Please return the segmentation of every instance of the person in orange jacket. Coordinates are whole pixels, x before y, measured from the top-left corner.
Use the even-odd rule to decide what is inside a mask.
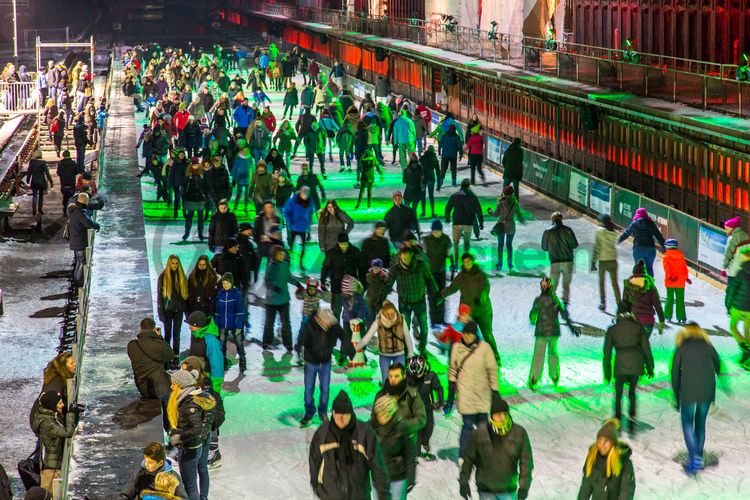
[[[665,284],[667,291],[666,301],[664,306],[666,321],[672,321],[673,306],[676,310],[677,323],[684,324],[687,322],[686,316],[684,299],[685,283],[691,284],[692,283],[688,276],[688,268],[682,251],[678,249],[678,241],[674,239],[668,239],[665,243],[666,252],[664,254],[662,261],[665,274]]]

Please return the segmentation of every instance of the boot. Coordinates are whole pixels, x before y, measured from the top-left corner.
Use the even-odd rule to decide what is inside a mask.
[[[239,362],[239,370],[241,374],[244,374],[246,372],[247,368],[246,360],[245,358],[241,358]]]

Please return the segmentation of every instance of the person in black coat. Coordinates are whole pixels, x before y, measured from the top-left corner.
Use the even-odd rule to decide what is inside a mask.
[[[322,267],[320,280],[323,285],[330,276],[331,304],[332,311],[337,320],[340,318],[342,307],[342,282],[345,275],[349,275],[356,278],[361,282],[362,280],[359,275],[360,263],[360,250],[356,247],[350,244],[347,232],[341,232],[338,237],[338,245],[327,253]]]
[[[223,251],[227,241],[238,231],[238,225],[236,215],[229,211],[227,199],[220,199],[217,204],[218,210],[212,217],[209,226],[208,247],[211,252],[219,252]]]
[[[650,217],[645,208],[639,208],[636,211],[630,224],[618,239],[618,244],[633,235],[633,248],[632,253],[635,264],[640,260],[644,260],[646,264],[646,268],[649,276],[654,277],[653,265],[656,255],[656,242],[660,245],[662,252],[666,251],[665,246],[665,240],[655,223]]]
[[[242,294],[248,290],[248,281],[249,273],[245,266],[245,261],[239,252],[240,246],[238,241],[234,238],[230,238],[226,243],[225,251],[219,254],[214,255],[211,261],[211,264],[218,275],[222,276],[227,273],[231,273],[233,277],[237,276],[235,283]]]
[[[239,253],[245,263],[245,268],[248,273],[248,283],[254,283],[258,278],[257,272],[258,264],[258,258],[255,244],[252,238],[253,227],[250,223],[244,222],[239,225],[239,229],[237,233],[234,237],[239,243]]]
[[[56,173],[60,180],[60,188],[63,198],[63,215],[67,215],[67,208],[70,198],[75,194],[76,188],[75,189],[78,170],[77,164],[70,158],[70,152],[66,149],[63,153],[63,158],[58,164]]]
[[[410,429],[398,411],[399,405],[397,397],[390,395],[378,397],[373,406],[373,415],[369,425],[374,429],[379,438],[390,482],[390,491],[393,498],[406,498],[407,492],[413,488],[416,482],[416,455],[417,451],[416,443],[411,434]]]
[[[562,296],[563,301],[566,305],[569,303],[570,287],[574,266],[574,251],[578,246],[578,242],[574,232],[571,228],[563,223],[563,217],[562,213],[556,211],[551,216],[552,225],[543,232],[541,246],[542,250],[547,251],[551,265],[550,276],[554,281],[555,289],[562,276],[563,293]]]
[[[194,214],[197,212],[198,222],[197,220],[199,238],[202,242],[205,238],[203,234],[204,224],[204,217],[208,198],[206,182],[200,165],[195,157],[192,163],[185,180],[182,191],[183,205],[185,212],[185,230],[181,241],[186,241],[190,236]]]
[[[387,263],[391,261],[390,246],[389,240],[385,235],[386,223],[382,221],[377,221],[375,225],[373,233],[370,237],[364,239],[361,244],[360,257],[360,276],[364,278],[367,274],[373,260],[380,259],[383,263]],[[363,284],[366,289],[366,279],[363,279]]]
[[[375,432],[371,426],[357,419],[352,403],[346,391],[342,390],[333,402],[332,418],[317,429],[310,444],[309,465],[311,486],[316,497],[325,500],[338,500],[346,498],[370,498],[373,483],[379,499],[390,498],[388,476],[380,443]]]
[[[188,316],[195,311],[201,311],[209,317],[213,317],[215,310],[215,300],[217,291],[218,281],[217,276],[206,255],[201,255],[198,259],[193,269],[188,278],[188,291],[187,308],[186,312]]]
[[[532,480],[533,462],[532,448],[526,430],[514,422],[509,413],[509,405],[497,392],[493,392],[489,419],[479,424],[472,432],[464,451],[459,480],[460,494],[463,499],[471,496],[469,480],[473,471],[476,467],[475,480],[480,497],[490,498],[507,496],[523,500],[527,498]]]
[[[583,476],[577,499],[582,500],[607,500],[611,499],[624,500],[630,500],[634,499],[635,485],[634,467],[630,458],[632,452],[628,445],[619,441],[619,420],[610,418],[598,432],[596,442],[590,446],[583,468]]]
[[[84,172],[85,168],[85,150],[87,145],[92,145],[93,143],[89,139],[84,121],[84,117],[82,113],[79,115],[73,130],[74,145],[75,145],[77,157],[76,162],[80,173]]]
[[[171,383],[165,368],[165,364],[173,360],[175,353],[163,338],[153,319],[144,317],[140,324],[140,331],[136,339],[131,340],[127,346],[127,350],[134,376],[135,384],[143,399],[161,399],[170,392]]]
[[[139,498],[142,491],[147,490],[155,490],[155,485],[154,483],[156,475],[160,473],[167,473],[174,476],[178,479],[179,484],[174,494],[182,498],[187,498],[187,493],[182,483],[181,477],[174,469],[171,459],[167,458],[165,446],[161,443],[156,442],[152,442],[144,448],[142,464],[119,493],[119,500],[135,500]]]
[[[304,396],[305,415],[300,422],[301,427],[306,427],[315,414],[314,393],[316,376],[320,382],[319,403],[317,409],[318,415],[323,423],[327,419],[331,365],[333,350],[337,343],[340,343],[342,353],[353,359],[355,353],[352,342],[347,338],[338,322],[329,309],[318,308],[313,317],[307,320],[301,329],[294,349],[300,356],[304,356],[304,383],[305,387]]]
[[[47,189],[53,187],[53,181],[50,174],[47,162],[43,160],[41,150],[36,150],[34,157],[29,163],[25,178],[26,183],[30,185],[33,194],[32,207],[33,215],[36,216],[37,212],[43,215],[43,206],[44,194]]]
[[[415,387],[423,402],[427,419],[425,426],[420,430],[417,443],[417,454],[422,447],[424,450],[422,457],[428,460],[434,460],[435,456],[430,453],[431,449],[429,444],[434,428],[434,411],[442,409],[444,402],[444,391],[437,374],[431,371],[429,363],[423,355],[417,355],[409,359],[407,370],[407,382],[409,386]]]
[[[101,226],[91,218],[91,214],[87,208],[89,200],[88,194],[84,193],[80,193],[76,198],[76,202],[69,205],[67,209],[68,214],[69,244],[70,250],[74,251],[75,262],[74,275],[74,280],[78,286],[82,286],[83,282],[83,267],[85,263],[85,250],[88,245],[88,229],[95,229],[97,232]]]
[[[694,322],[690,322],[678,332],[676,339],[676,349],[672,361],[671,379],[676,405],[680,409],[683,431],[689,455],[689,461],[684,467],[687,474],[695,474],[703,469],[703,457],[706,421],[710,405],[714,402],[716,393],[716,376],[722,373],[721,362],[717,352],[710,342],[707,332]]]
[[[616,387],[615,406],[615,415],[618,420],[622,418],[621,403],[624,385],[629,385],[629,431],[633,432],[636,413],[636,389],[639,377],[644,374],[644,366],[650,380],[654,375],[654,360],[652,355],[648,338],[642,326],[633,316],[630,303],[622,301],[618,307],[617,322],[607,330],[605,339],[603,365],[605,382],[609,383],[612,377],[612,349],[616,351],[614,367],[614,374]]]
[[[445,207],[445,222],[450,224],[452,215],[453,226],[452,227],[452,235],[454,255],[454,263],[459,263],[459,244],[462,236],[464,240],[464,252],[469,252],[471,243],[471,231],[477,221],[479,224],[479,228],[483,229],[484,220],[481,206],[478,198],[475,193],[471,190],[471,184],[469,179],[462,179],[459,190],[451,195]]]
[[[419,225],[415,211],[402,203],[403,199],[401,190],[395,190],[392,196],[393,205],[387,212],[384,219],[389,232],[389,237],[395,249],[399,249],[403,241],[404,234],[407,229],[419,235]]]
[[[211,203],[211,210],[217,211],[220,200],[224,199],[227,200],[231,198],[232,191],[229,173],[223,162],[221,157],[215,157],[212,161],[211,168],[203,173],[206,179],[208,195]]]

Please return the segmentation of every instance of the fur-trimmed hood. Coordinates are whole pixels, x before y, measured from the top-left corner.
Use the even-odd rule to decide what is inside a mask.
[[[652,276],[646,275],[633,275],[625,281],[624,286],[632,292],[641,294],[647,292],[654,287],[654,280]]]
[[[694,339],[701,340],[706,343],[710,345],[710,340],[708,335],[706,331],[699,326],[694,324],[684,326],[678,333],[675,340],[676,344],[676,347],[680,347],[685,340],[690,339]]]

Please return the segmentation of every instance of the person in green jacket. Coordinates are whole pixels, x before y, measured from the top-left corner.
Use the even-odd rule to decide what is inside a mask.
[[[292,276],[286,252],[282,246],[276,244],[269,250],[270,261],[267,266],[265,276],[265,284],[267,291],[265,302],[265,310],[266,314],[263,338],[263,350],[266,351],[270,349],[273,340],[275,319],[278,312],[282,325],[282,341],[288,354],[292,354],[292,340],[289,308],[290,304],[290,296],[287,284],[293,284],[299,289],[303,289],[302,285]]]
[[[224,376],[225,360],[219,335],[219,331],[212,318],[207,317],[205,313],[201,311],[194,311],[189,316],[187,320],[192,337],[189,355],[201,358],[204,362],[206,368],[205,371],[211,373],[211,383],[213,388],[216,392],[220,392],[223,384]]]
[[[289,168],[290,162],[290,158],[293,147],[293,143],[297,140],[297,135],[289,120],[284,120],[279,129],[274,136],[273,141],[274,146],[277,148],[278,152],[284,156],[285,163]]]

